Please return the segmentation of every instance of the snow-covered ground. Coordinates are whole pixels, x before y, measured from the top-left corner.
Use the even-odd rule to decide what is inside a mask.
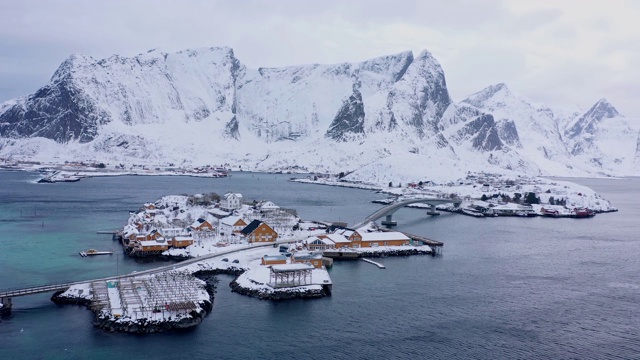
[[[377,186],[373,184],[347,183],[334,177],[325,178],[321,177],[298,179],[292,181],[334,186],[353,187],[375,190],[403,199],[426,197],[448,198],[453,196],[467,201],[478,200],[484,196],[488,198],[495,196],[495,202],[501,202],[504,195],[512,200],[519,194],[523,200],[528,192],[532,192],[539,198],[541,206],[548,204],[550,200],[555,201],[562,200],[566,202],[565,206],[569,209],[578,208],[588,208],[599,212],[616,211],[615,207],[591,188],[572,182],[538,177],[508,176],[501,174],[470,173],[466,176],[454,180],[443,182],[434,182],[426,178],[421,187],[414,183],[395,184],[395,186]],[[421,207],[418,203],[411,207]]]

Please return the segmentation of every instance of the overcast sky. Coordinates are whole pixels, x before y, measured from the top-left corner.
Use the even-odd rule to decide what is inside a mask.
[[[115,54],[133,56],[154,48],[169,52],[198,47],[231,46],[242,63],[251,68],[314,63],[354,62],[408,50],[417,53],[426,48],[439,60],[444,69],[450,93],[456,101],[489,85],[504,82],[516,93],[540,103],[575,106],[586,110],[600,98],[605,97],[625,116],[640,118],[640,101],[635,100],[640,91],[640,1],[627,0],[586,1],[510,1],[488,0],[408,1],[355,0],[333,1],[275,0],[269,1],[143,0],[0,0],[0,101],[31,93],[46,83],[61,62],[72,53],[83,53],[98,59]]]

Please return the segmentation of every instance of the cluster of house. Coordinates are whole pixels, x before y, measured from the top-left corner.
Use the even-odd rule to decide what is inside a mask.
[[[378,231],[370,229],[359,229],[355,230],[342,227],[333,227],[328,229],[328,233],[308,238],[303,242],[307,251],[302,251],[270,256],[264,256],[261,260],[261,264],[265,266],[292,264],[307,264],[320,269],[323,265],[321,252],[326,250],[341,249],[370,248],[384,246],[399,246],[410,245],[412,240],[403,233],[395,231]]]
[[[359,229],[355,230],[346,228],[329,229],[330,233],[317,236],[307,239],[306,244],[307,248],[311,250],[322,250],[348,248],[361,248],[385,246],[402,246],[411,244],[411,239],[402,232],[392,231],[377,231],[369,229]]]
[[[239,209],[242,205],[242,195],[237,193],[227,193],[221,198],[218,207],[208,210],[209,219],[199,218],[186,228],[158,227],[153,225],[159,210],[154,203],[144,204],[143,209],[138,213],[130,217],[129,224],[125,226],[122,232],[122,242],[128,254],[135,256],[157,255],[171,248],[185,248],[195,243],[194,234],[205,233],[232,236],[236,236],[243,239],[249,243],[266,242],[275,242],[279,234],[266,222],[256,219],[249,221],[238,215],[232,215],[234,210]],[[278,207],[269,201],[262,205],[268,208]],[[223,241],[218,245],[226,245]]]

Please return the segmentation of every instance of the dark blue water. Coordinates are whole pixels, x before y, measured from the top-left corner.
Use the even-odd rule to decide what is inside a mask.
[[[213,359],[387,359],[391,358],[480,359],[640,359],[640,318],[637,308],[640,298],[638,225],[640,185],[639,179],[620,180],[580,180],[620,207],[619,213],[599,215],[592,219],[503,218],[479,219],[449,214],[428,218],[424,211],[404,209],[397,213],[399,228],[446,242],[442,257],[383,258],[386,270],[361,262],[340,262],[330,270],[334,285],[333,297],[318,300],[275,303],[252,299],[231,293],[226,285],[232,278],[222,277],[213,312],[196,329],[183,333],[138,336],[106,333],[91,327],[92,312],[79,307],[54,305],[45,295],[14,299],[14,316],[0,322],[0,359],[114,359],[125,358],[162,359],[187,357]],[[95,234],[96,230],[119,228],[128,216],[127,211],[167,194],[238,191],[250,199],[269,199],[283,206],[296,208],[303,218],[357,222],[379,207],[368,202],[380,196],[368,191],[308,185],[286,182],[288,176],[242,173],[227,179],[204,179],[180,177],[127,177],[86,179],[77,183],[36,185],[26,182],[33,174],[0,171],[0,288],[58,280],[78,280],[159,265],[137,263],[119,255],[110,257],[80,258],[76,252],[89,248],[116,249],[108,236]]]

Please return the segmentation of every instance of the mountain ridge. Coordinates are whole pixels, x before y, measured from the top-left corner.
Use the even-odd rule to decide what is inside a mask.
[[[169,53],[152,50],[134,57],[113,56],[99,60],[75,53],[62,63],[47,84],[33,94],[0,104],[0,157],[21,157],[39,159],[169,162],[200,164],[207,163],[239,163],[246,169],[273,171],[291,166],[301,166],[313,171],[337,172],[347,170],[353,179],[373,178],[380,182],[395,174],[407,178],[424,176],[421,167],[446,174],[487,168],[499,171],[515,171],[532,175],[542,174],[583,176],[597,173],[632,174],[638,171],[638,130],[634,122],[622,116],[603,98],[581,116],[563,116],[547,107],[533,104],[513,94],[504,82],[489,86],[456,103],[450,97],[443,68],[430,52],[424,50],[416,56],[410,51],[377,57],[356,63],[318,64],[252,69],[245,67],[229,47],[212,47]],[[611,138],[616,130],[624,133],[625,151],[629,154],[611,153],[610,144],[596,141],[594,137]],[[399,164],[406,161],[419,165],[413,168]],[[391,175],[379,173],[384,167]]]

